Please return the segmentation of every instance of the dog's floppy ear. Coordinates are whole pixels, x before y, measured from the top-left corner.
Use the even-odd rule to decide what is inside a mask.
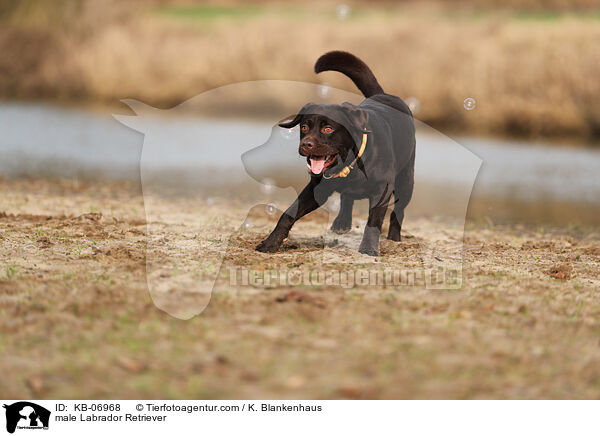
[[[366,111],[350,103],[342,103],[341,105],[344,109],[349,118],[352,123],[352,127],[353,127],[358,131],[362,133],[370,132],[367,127],[369,119],[368,114]]]
[[[285,128],[291,128],[299,124],[306,113],[310,113],[309,110],[315,103],[308,103],[303,106],[297,114],[292,118],[292,116],[286,117],[285,119],[278,123],[279,126]]]
[[[341,106],[348,119],[350,125],[348,130],[354,141],[357,148],[362,143],[363,134],[369,133],[368,124],[369,120],[368,113],[363,109],[349,103],[342,103]]]
[[[291,116],[285,118],[285,119],[278,123],[279,126],[283,128],[291,128],[299,124],[304,114],[298,113],[290,120]]]

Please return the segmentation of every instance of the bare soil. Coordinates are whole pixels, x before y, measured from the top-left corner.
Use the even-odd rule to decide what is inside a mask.
[[[245,265],[255,269],[267,264],[279,268],[321,268],[326,252],[329,270],[348,268],[342,258],[355,256],[347,247],[325,247],[318,235],[327,218],[318,214],[298,224],[282,251],[269,256],[252,250],[274,218],[240,231],[239,224],[249,212],[244,203],[224,198],[195,205],[180,198],[153,202],[154,211],[166,219],[146,224],[143,199],[138,186],[121,184],[86,185],[71,181],[0,180],[0,397],[9,398],[349,398],[600,398],[600,229],[480,225],[469,222],[464,240],[463,283],[459,290],[435,291],[414,285],[391,288],[292,285],[256,286],[233,285],[216,265]],[[156,308],[148,291],[146,256],[153,227],[159,226],[167,248],[177,253],[182,266],[195,261],[207,282],[217,281],[209,303],[203,313],[184,322]],[[402,243],[382,242],[382,257],[371,262],[395,268],[419,265],[419,238],[407,236]],[[173,211],[182,216],[217,217],[201,225],[206,234],[198,233],[185,219],[172,221]],[[441,223],[422,217],[415,225],[424,231],[444,232]],[[201,249],[186,249],[190,242],[211,241]],[[172,270],[167,282],[178,278]]]

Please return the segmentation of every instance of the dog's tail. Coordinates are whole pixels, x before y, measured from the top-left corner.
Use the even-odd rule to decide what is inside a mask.
[[[347,52],[341,51],[331,51],[321,56],[317,61],[314,68],[316,73],[327,71],[338,71],[349,77],[363,94],[366,98],[379,94],[383,94],[384,92],[371,70],[365,63],[355,56]]]

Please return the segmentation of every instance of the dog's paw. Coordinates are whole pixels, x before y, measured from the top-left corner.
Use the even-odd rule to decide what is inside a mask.
[[[380,253],[378,249],[368,248],[359,248],[359,252],[370,256],[376,257],[380,256]]]
[[[380,254],[379,247],[370,245],[371,244],[362,244],[361,242],[361,244],[358,251],[363,254],[366,254],[370,256],[380,256]]]
[[[334,233],[339,234],[344,234],[350,231],[352,225],[351,221],[342,220],[338,220],[337,217],[333,222],[331,228],[330,228]]]
[[[387,239],[392,241],[399,242],[401,241],[401,237],[400,232],[394,232],[390,231],[387,236]]]
[[[276,243],[267,239],[266,239],[256,246],[254,250],[265,253],[271,253],[276,252],[279,248],[281,244]]]
[[[358,252],[372,256],[380,256],[379,245],[380,229],[373,227],[366,226],[364,233],[363,238],[360,244]]]
[[[347,233],[351,230],[351,226],[343,227],[337,227],[333,225],[332,224],[331,229],[332,231],[337,234],[343,234]]]

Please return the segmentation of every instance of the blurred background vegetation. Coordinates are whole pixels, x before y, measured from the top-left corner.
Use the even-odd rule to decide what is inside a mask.
[[[311,68],[320,54],[336,48],[355,53],[369,64],[387,92],[414,100],[417,118],[443,131],[534,138],[571,138],[595,142],[600,136],[600,82],[598,73],[600,62],[600,2],[596,0],[444,0],[430,2],[348,1],[346,9],[337,2],[322,1],[294,2],[262,1],[198,2],[166,0],[137,0],[125,2],[116,0],[0,0],[0,98],[7,100],[45,100],[83,104],[116,104],[121,98],[135,98],[160,107],[170,107],[209,89],[235,82],[268,79],[279,79],[329,83],[335,87],[355,91],[352,83],[334,72],[315,76]],[[464,111],[463,102],[467,97],[477,100],[477,111]]]

